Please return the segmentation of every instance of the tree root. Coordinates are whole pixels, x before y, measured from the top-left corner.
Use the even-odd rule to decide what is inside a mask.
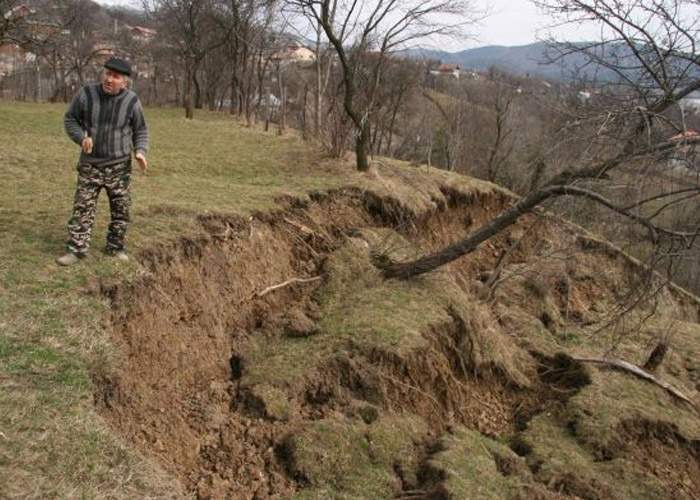
[[[274,291],[296,283],[308,283],[318,281],[322,279],[322,275],[310,278],[293,278],[282,283],[268,287],[261,291],[254,294],[255,297],[260,298]]]

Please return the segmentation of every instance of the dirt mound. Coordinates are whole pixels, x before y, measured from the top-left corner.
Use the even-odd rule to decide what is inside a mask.
[[[636,265],[609,248],[584,246],[580,230],[541,215],[528,217],[466,259],[413,281],[386,281],[373,263],[383,255],[402,260],[444,245],[505,207],[511,197],[489,186],[459,185],[439,177],[419,183],[400,168],[377,173],[382,192],[352,188],[281,201],[280,211],[243,218],[215,214],[202,218],[203,237],[167,243],[140,256],[145,275],[135,281],[104,288],[112,303],[113,338],[120,354],[114,364],[95,374],[97,405],[116,430],[171,470],[198,498],[384,498],[459,497],[475,475],[487,474],[497,498],[522,496],[518,481],[543,498],[571,495],[594,497],[590,492],[625,492],[570,470],[547,473],[548,459],[536,434],[540,429],[563,440],[573,421],[581,430],[591,423],[578,413],[588,411],[591,391],[606,391],[609,383],[561,352],[578,347],[584,353],[619,335],[618,351],[639,356],[640,341],[604,325],[619,301],[620,286],[634,285],[628,267]],[[697,302],[670,287],[660,295],[665,310],[685,327],[677,342],[697,341]],[[693,364],[670,355],[673,382],[692,392]],[[693,415],[683,415],[686,423],[678,429],[676,441],[693,442]],[[604,448],[611,443],[581,441],[572,450]],[[489,449],[488,455],[457,459],[464,449]],[[491,438],[512,441],[520,456]],[[673,460],[698,459],[685,448]],[[642,381],[624,380],[637,393]],[[655,336],[654,325],[647,325],[646,339]],[[647,446],[641,437],[630,453]],[[677,487],[683,492],[686,476],[679,477]],[[599,397],[597,412],[609,411]],[[598,273],[603,261],[610,273]],[[450,480],[447,469],[460,476]]]

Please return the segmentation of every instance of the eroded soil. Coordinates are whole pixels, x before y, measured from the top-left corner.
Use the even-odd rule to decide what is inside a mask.
[[[700,420],[695,413],[660,389],[619,373],[622,396],[605,406],[596,391],[609,393],[604,370],[582,365],[567,354],[599,354],[614,344],[616,354],[639,363],[657,332],[653,322],[630,315],[624,325],[609,322],[623,298],[643,305],[684,324],[671,349],[684,353],[663,364],[660,374],[691,395],[697,395],[693,343],[699,344],[698,300],[670,286],[648,300],[639,291],[645,278],[638,263],[571,225],[534,213],[463,260],[409,283],[386,281],[374,264],[378,258],[404,259],[442,246],[479,225],[512,201],[506,194],[436,185],[424,189],[424,204],[416,210],[395,197],[353,189],[313,194],[306,200],[280,200],[280,211],[245,218],[211,215],[201,218],[204,237],[167,243],[139,256],[146,273],[136,282],[103,287],[112,304],[111,326],[118,356],[114,364],[95,374],[97,407],[118,432],[179,477],[186,489],[201,498],[636,498],[626,483],[649,477],[672,498],[698,498]],[[615,429],[611,438],[626,443],[612,456],[598,456],[613,441],[586,437],[603,427]],[[312,279],[269,290],[294,278]]]

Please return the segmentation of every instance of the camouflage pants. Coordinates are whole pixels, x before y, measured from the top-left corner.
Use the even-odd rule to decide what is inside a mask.
[[[94,224],[98,197],[101,190],[105,188],[109,200],[111,219],[108,230],[106,249],[109,254],[124,249],[124,241],[129,219],[129,210],[131,203],[130,191],[131,161],[127,161],[119,164],[103,167],[99,167],[83,163],[78,165],[78,176],[72,216],[68,224],[69,239],[67,243],[68,250],[77,255],[82,256],[86,254],[89,248],[92,229]]]

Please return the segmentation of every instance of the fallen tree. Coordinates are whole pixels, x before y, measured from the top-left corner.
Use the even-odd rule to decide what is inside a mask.
[[[562,56],[576,53],[587,58],[590,62],[607,68],[618,76],[618,81],[600,89],[602,97],[598,106],[573,106],[563,127],[560,149],[568,149],[574,140],[582,148],[576,158],[568,159],[570,167],[553,174],[550,179],[463,239],[432,254],[407,262],[391,262],[380,258],[379,263],[387,277],[405,279],[431,271],[472,252],[481,244],[515,223],[521,217],[548,202],[564,196],[585,199],[639,224],[647,230],[650,243],[656,248],[666,244],[669,253],[694,247],[700,234],[700,224],[680,230],[656,222],[662,212],[682,202],[700,195],[700,182],[659,193],[655,192],[626,206],[617,203],[604,194],[603,189],[621,181],[621,176],[611,177],[624,167],[629,189],[643,183],[645,172],[639,165],[664,165],[674,154],[691,154],[700,140],[700,135],[688,132],[683,115],[674,118],[670,109],[700,88],[700,52],[690,34],[700,29],[700,17],[681,14],[681,0],[650,0],[622,2],[627,8],[604,1],[582,0],[572,1],[549,0],[536,3],[569,23],[592,22],[602,26],[603,40],[594,44],[555,44]],[[700,5],[684,6],[700,14]],[[606,49],[614,56],[602,56]]]

